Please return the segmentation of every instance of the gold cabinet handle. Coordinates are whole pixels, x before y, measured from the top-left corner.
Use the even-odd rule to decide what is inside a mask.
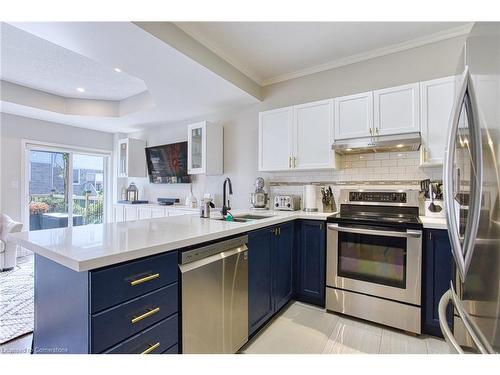
[[[135,317],[131,320],[131,323],[134,324],[146,318],[159,312],[161,308],[157,307],[139,316]]]
[[[159,347],[160,347],[160,342],[158,342],[155,344],[150,346],[149,348],[139,354],[148,354],[150,353]]]
[[[135,286],[143,283],[149,281],[153,280],[160,277],[160,274],[158,273],[150,275],[149,275],[145,277],[131,281],[130,284],[131,286]]]
[[[276,228],[278,229],[278,236],[281,235],[281,228],[280,227]]]
[[[288,159],[289,162],[288,164],[290,169],[292,166],[292,158],[293,157],[289,156],[289,161]]]
[[[295,169],[296,165],[296,158],[294,155],[293,160],[293,166]]]
[[[378,127],[376,128],[375,129],[377,136],[379,133],[379,128]]]
[[[369,132],[371,136],[373,132],[372,129],[372,128],[369,128]]]

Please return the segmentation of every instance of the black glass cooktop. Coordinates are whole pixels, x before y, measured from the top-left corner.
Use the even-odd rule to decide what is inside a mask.
[[[412,228],[417,229],[423,227],[418,216],[418,208],[410,207],[393,207],[375,206],[363,207],[352,205],[342,205],[340,213],[334,214],[328,217],[327,221],[333,223],[356,224],[376,225],[403,228]]]

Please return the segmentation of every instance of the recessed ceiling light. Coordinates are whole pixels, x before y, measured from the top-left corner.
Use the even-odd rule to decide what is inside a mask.
[[[404,144],[399,144],[395,147],[400,148],[404,147]]]
[[[347,148],[346,151],[352,151],[352,149],[351,148]]]
[[[113,69],[115,70],[115,71],[120,73],[121,72],[123,71],[119,68],[117,67]]]
[[[81,87],[79,87],[75,89],[77,90],[77,91],[81,93],[85,92],[85,89]]]

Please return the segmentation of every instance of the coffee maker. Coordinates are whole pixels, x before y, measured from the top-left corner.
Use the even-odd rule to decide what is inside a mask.
[[[268,195],[264,189],[265,183],[264,178],[258,177],[255,181],[255,192],[251,194],[250,198],[250,202],[252,205],[252,209],[259,210],[268,210],[267,204],[269,199]]]

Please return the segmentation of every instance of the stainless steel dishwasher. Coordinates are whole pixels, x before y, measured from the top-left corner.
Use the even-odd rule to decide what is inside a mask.
[[[248,241],[248,236],[242,236],[181,253],[180,269],[182,274],[182,343],[183,353],[235,353],[248,341],[248,249],[246,245]]]

